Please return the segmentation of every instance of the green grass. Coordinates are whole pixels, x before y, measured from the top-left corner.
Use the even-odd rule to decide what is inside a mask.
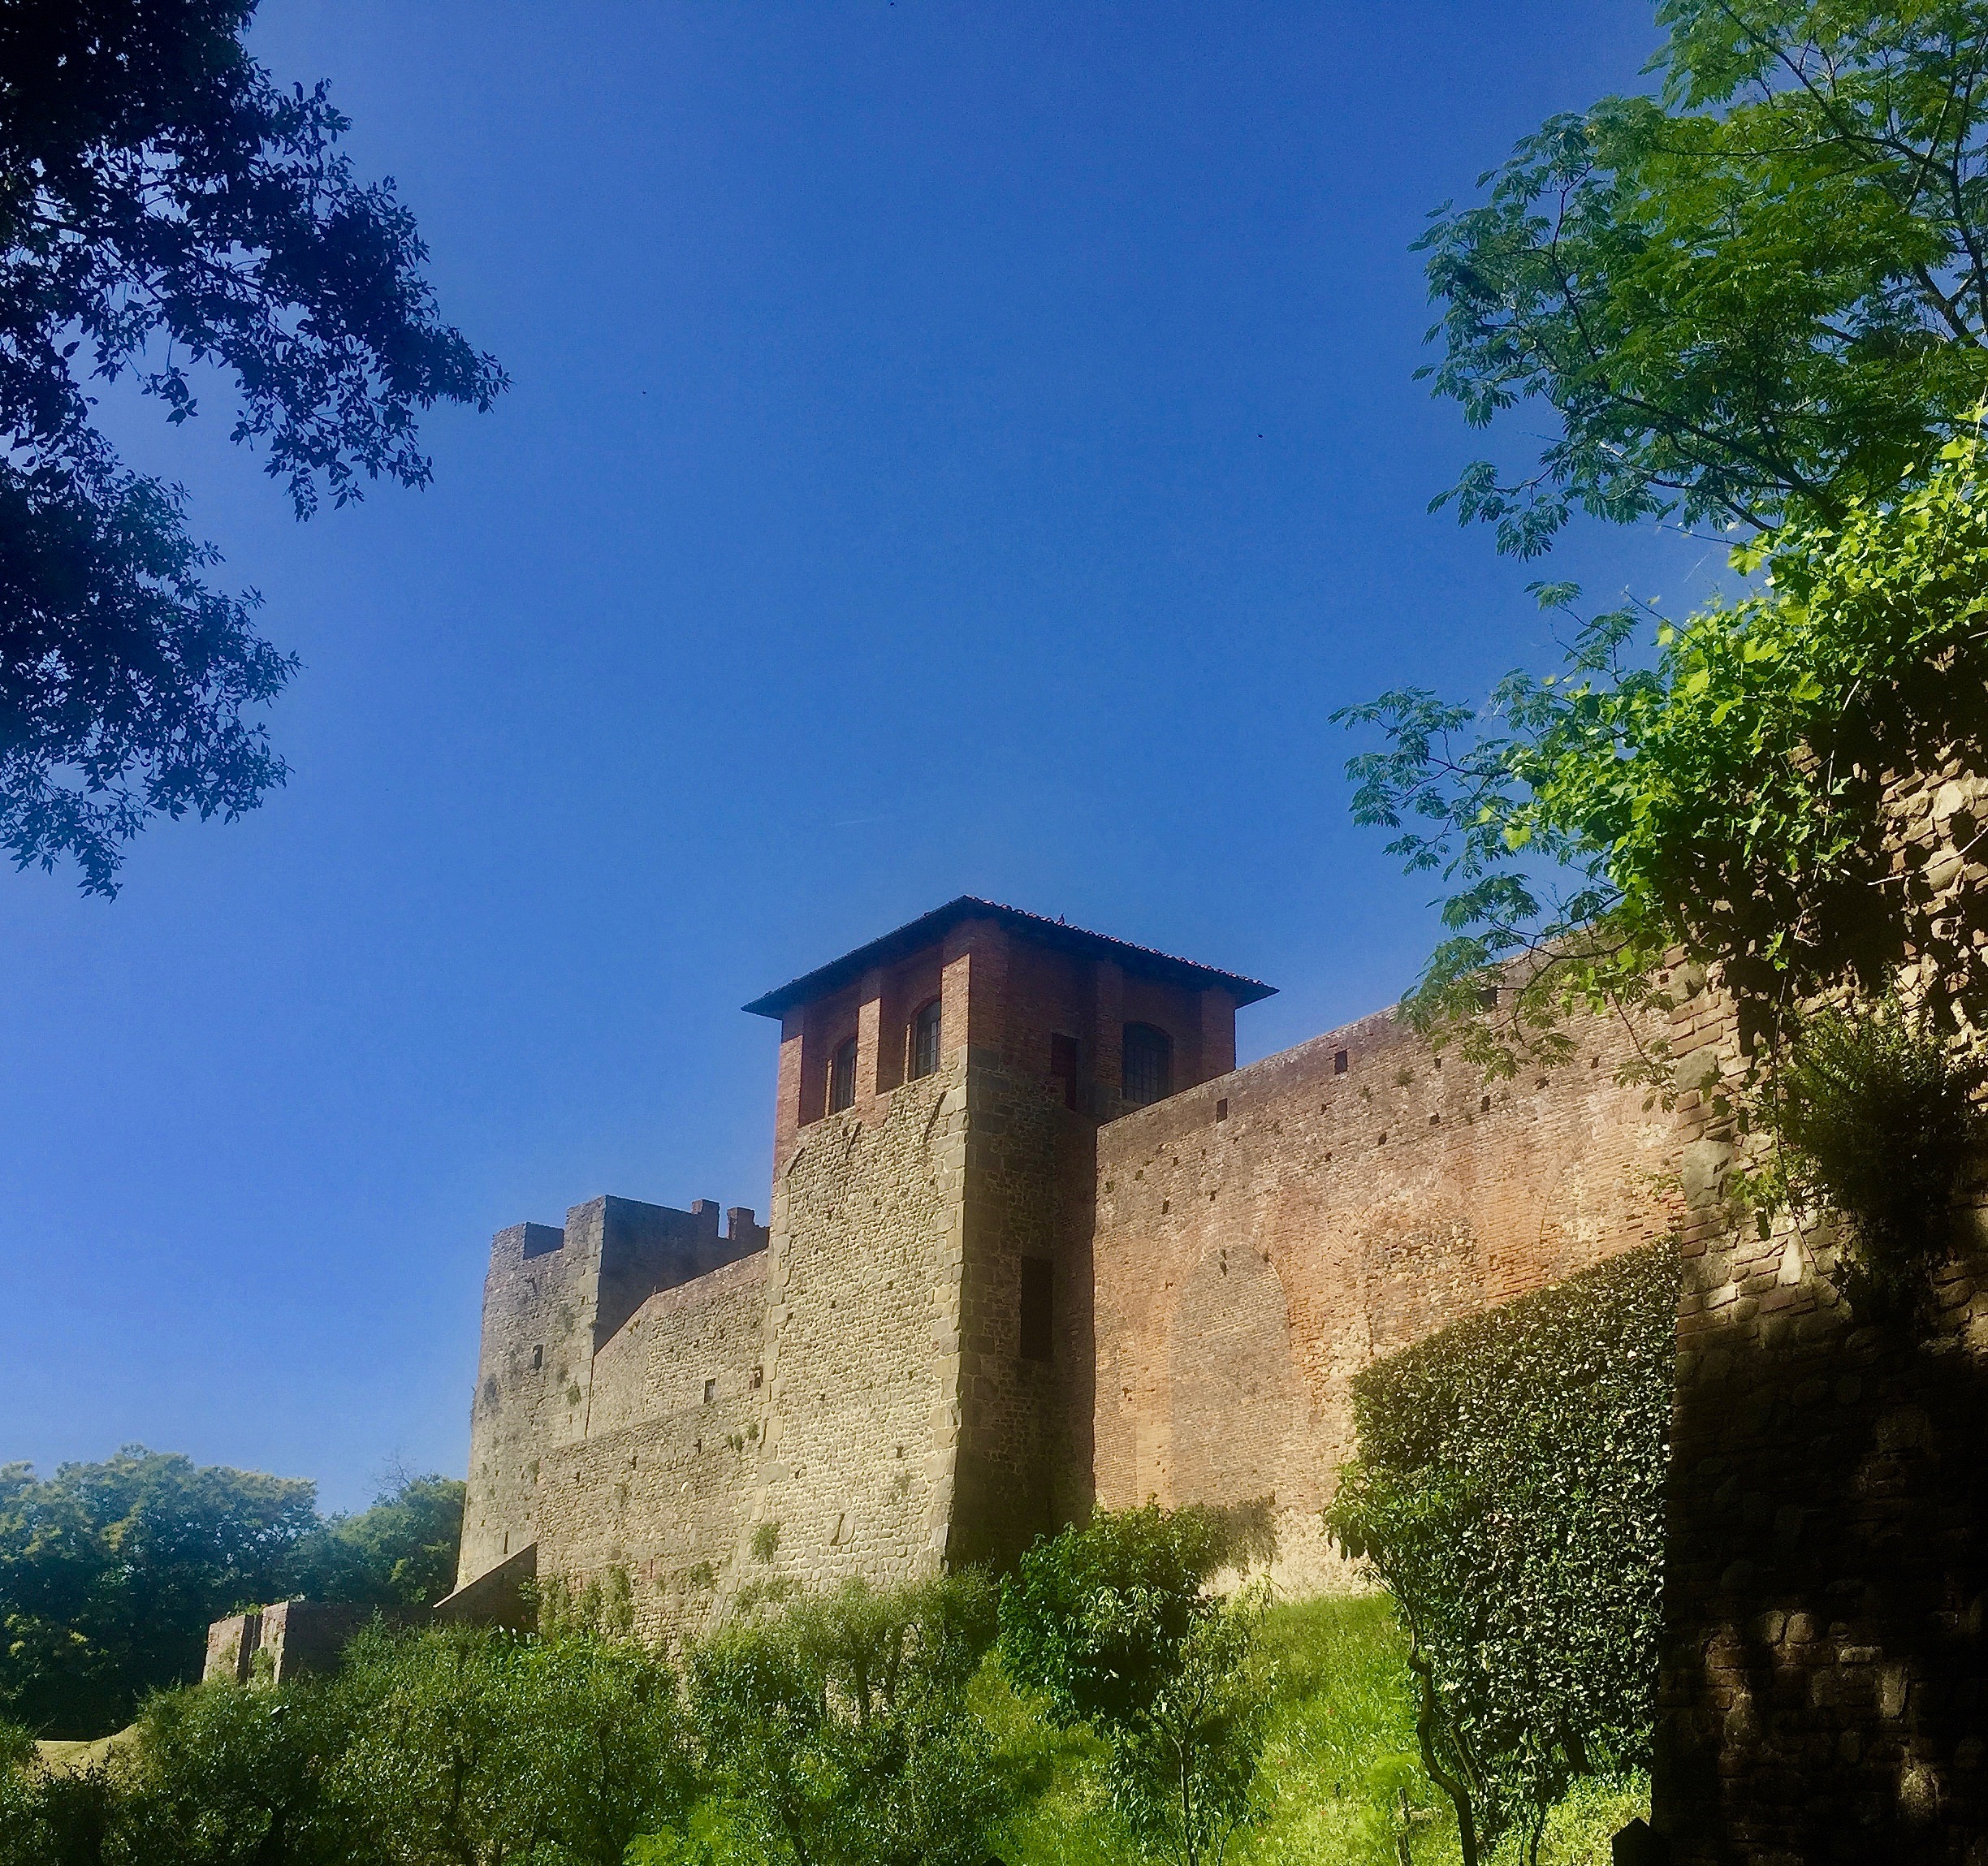
[[[1275,1668],[1275,1701],[1262,1768],[1262,1813],[1232,1842],[1225,1866],[1457,1866],[1459,1855],[1453,1815],[1420,1769],[1401,1636],[1384,1599],[1326,1598],[1274,1608],[1265,1622],[1264,1645]],[[1117,1831],[1102,1790],[1102,1745],[1084,1731],[1056,1732],[1011,1687],[991,1660],[973,1685],[973,1705],[995,1736],[999,1764],[1016,1789],[1020,1812],[1010,1819],[994,1849],[1005,1866],[1147,1866]],[[1583,1783],[1550,1817],[1539,1855],[1540,1866],[1609,1866],[1610,1835],[1633,1816],[1649,1814],[1647,1782]],[[750,1857],[713,1804],[694,1815],[687,1839],[662,1837],[637,1845],[632,1855],[646,1866],[732,1866]],[[1524,1866],[1523,1847],[1515,1835],[1497,1851],[1491,1866]]]
[[[1276,1702],[1262,1767],[1263,1812],[1231,1845],[1226,1866],[1454,1866],[1459,1856],[1453,1815],[1420,1769],[1401,1638],[1386,1601],[1370,1597],[1317,1600],[1273,1609],[1264,1627],[1265,1646],[1276,1666]],[[1008,1866],[1143,1866],[1117,1834],[1101,1791],[1100,1745],[1087,1734],[1048,1730],[990,1666],[975,1685],[976,1704],[1026,1799],[996,1850]],[[1646,1782],[1584,1783],[1553,1813],[1540,1851],[1540,1866],[1608,1866],[1610,1835],[1634,1816],[1649,1813]],[[1522,1866],[1523,1850],[1515,1836],[1498,1850],[1495,1866]]]

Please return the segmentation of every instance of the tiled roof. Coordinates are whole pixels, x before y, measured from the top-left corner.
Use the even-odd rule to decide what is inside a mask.
[[[1112,960],[1131,974],[1163,979],[1196,989],[1218,987],[1231,993],[1240,1005],[1273,996],[1275,988],[1261,982],[1069,925],[1063,921],[965,895],[749,1003],[745,1011],[777,1019],[790,1007],[824,996],[872,968],[936,944],[953,925],[969,918],[994,918],[1024,939],[1084,957]]]

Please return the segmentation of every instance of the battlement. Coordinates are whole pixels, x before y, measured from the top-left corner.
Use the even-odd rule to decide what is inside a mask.
[[[493,1240],[483,1307],[482,1350],[472,1423],[471,1468],[458,1583],[466,1584],[512,1556],[536,1536],[541,1472],[550,1456],[587,1441],[601,1427],[595,1416],[599,1357],[654,1297],[681,1290],[692,1307],[711,1294],[708,1279],[766,1252],[769,1234],[751,1207],[733,1207],[722,1216],[715,1201],[698,1199],[685,1210],[607,1194],[570,1208],[563,1227],[525,1222],[498,1232]],[[616,1419],[629,1410],[619,1387],[603,1411]]]

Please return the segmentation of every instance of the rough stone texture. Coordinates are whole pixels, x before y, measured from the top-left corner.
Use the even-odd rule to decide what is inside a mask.
[[[333,1669],[346,1644],[381,1610],[367,1606],[296,1600],[281,1602],[210,1623],[202,1682],[224,1681],[240,1684],[261,1680],[275,1686],[305,1673]],[[389,1610],[385,1617],[398,1624],[408,1617]]]
[[[203,1682],[222,1681],[245,1685],[251,1677],[253,1655],[260,1644],[261,1615],[258,1611],[229,1616],[210,1623],[208,1631],[202,1675]]]
[[[654,1586],[729,1549],[736,1509],[728,1501],[720,1522],[685,1525],[678,1509],[650,1508],[630,1520],[625,1505],[645,1453],[676,1497],[735,1491],[743,1452],[731,1452],[725,1438],[757,1419],[758,1397],[739,1392],[756,1359],[765,1233],[749,1210],[735,1209],[722,1237],[715,1205],[700,1200],[689,1212],[607,1197],[573,1208],[564,1229],[528,1224],[498,1233],[488,1273],[458,1585],[464,1586],[532,1543],[544,1574],[582,1574],[603,1565],[641,1561]],[[724,1401],[715,1410],[702,1403],[705,1381],[715,1379]],[[637,1552],[624,1531],[650,1525],[656,1530]]]
[[[1236,995],[1264,987],[996,909],[964,902],[929,938],[780,1004],[782,1027],[771,1225],[719,1239],[711,1207],[683,1213],[612,1199],[574,1208],[564,1229],[515,1226],[495,1239],[488,1279],[460,1585],[531,1547],[541,1575],[578,1590],[616,1569],[629,1575],[639,1631],[671,1635],[696,1628],[755,1579],[911,1577],[949,1561],[1009,1561],[1036,1533],[1089,1509],[1092,1385],[1089,1238],[1097,1118],[1125,1110],[1119,1066],[1125,1024],[1144,1022],[1167,1033],[1178,1086],[1233,1067]],[[1050,1267],[1052,1354],[1038,1360],[1021,1351],[1021,1284],[1031,1261]],[[940,1007],[940,1067],[916,1079],[911,1035],[922,1008]],[[852,1105],[828,1113],[831,1057],[853,1039],[857,1061]]]
[[[1453,1052],[1440,1059],[1390,1012],[1370,1017],[1109,1123],[1098,1131],[1093,1263],[1096,1387],[1091,1453],[1097,1499],[1108,1505],[1273,1499],[1281,1550],[1275,1578],[1297,1589],[1348,1586],[1351,1578],[1323,1536],[1318,1516],[1354,1444],[1349,1381],[1364,1364],[1451,1323],[1664,1233],[1676,1198],[1659,1183],[1673,1161],[1670,1117],[1614,1078],[1632,1052],[1620,1024],[1584,1022],[1575,1060],[1549,1077],[1489,1084]]]
[[[819,1583],[854,1573],[897,1579],[934,1570],[944,1556],[960,1413],[958,1324],[965,1139],[964,1052],[955,1051],[936,1073],[806,1126],[780,1164],[774,1194],[766,1343],[768,1424],[751,1466],[750,1510],[734,1561],[732,1585],[769,1572]],[[754,1553],[753,1536],[778,1536],[769,1564]]]
[[[715,1220],[612,1199],[576,1208],[563,1233],[527,1227],[499,1235],[488,1285],[464,1579],[532,1543],[542,1572],[580,1587],[612,1568],[627,1571],[643,1631],[694,1628],[754,1579],[912,1576],[949,1561],[1009,1562],[1034,1536],[1104,1502],[1274,1500],[1288,1584],[1345,1584],[1317,1521],[1352,1439],[1347,1382],[1372,1357],[1658,1234],[1672,1221],[1657,1180],[1675,1161],[1670,1120],[1614,1079],[1631,1047],[1620,1025],[1583,1026],[1580,1056],[1552,1078],[1489,1086],[1383,1013],[1240,1071],[1234,1069],[1234,990],[1040,944],[1000,919],[967,914],[921,947],[784,1003],[769,1250],[715,1268]],[[1171,1039],[1177,1093],[1143,1110],[1125,1102],[1118,1069],[1124,1026],[1151,1023]],[[1030,1263],[1048,1265],[1051,1355],[1023,1355],[1021,1288]],[[941,1006],[940,1067],[907,1081],[918,1011]],[[853,1104],[827,1114],[830,1056],[854,1039]]]
[[[536,1544],[528,1544],[495,1566],[434,1604],[427,1616],[437,1623],[499,1626],[518,1631],[529,1631],[537,1623],[534,1587],[537,1579]]]
[[[1741,1066],[1734,1005],[1714,987],[1683,1001],[1673,1022],[1679,1089],[1679,1151],[1691,1210],[1679,1236],[1686,1272],[1679,1321],[1678,1394],[1668,1510],[1665,1635],[1653,1819],[1678,1863],[1988,1862],[1988,1225],[1982,1225],[1938,1280],[1938,1324],[1928,1333],[1852,1313],[1835,1285],[1836,1255],[1829,1229],[1735,1228],[1721,1207],[1721,1176],[1740,1142],[1713,1091],[1736,1080]],[[1956,819],[1979,814],[1984,788],[1952,767],[1895,787],[1895,874],[1925,878],[1925,946],[1951,974],[1956,949],[1988,939],[1981,890],[1988,874],[1954,846]]]

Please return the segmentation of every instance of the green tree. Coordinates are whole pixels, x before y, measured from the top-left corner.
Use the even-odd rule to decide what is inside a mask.
[[[1355,818],[1397,830],[1391,848],[1413,871],[1439,871],[1453,888],[1441,909],[1448,933],[1407,1009],[1438,1041],[1461,1034],[1467,1055],[1491,1072],[1510,1074],[1522,1058],[1567,1053],[1560,1017],[1574,1004],[1602,1011],[1670,1003],[1661,980],[1670,955],[1721,968],[1768,1056],[1796,1027],[1801,1004],[1845,982],[1881,996],[1908,952],[1921,962],[1932,1008],[1988,1014],[1984,961],[1959,922],[1926,913],[1936,892],[1921,867],[1894,865],[1885,788],[1889,774],[1925,770],[1956,754],[1979,770],[1988,733],[1988,521],[1980,437],[1971,431],[1944,445],[1921,483],[1886,503],[1853,495],[1840,521],[1797,518],[1735,556],[1761,580],[1757,593],[1657,628],[1653,664],[1631,652],[1638,619],[1623,612],[1581,626],[1561,675],[1506,677],[1488,715],[1407,689],[1338,715],[1381,728],[1389,745],[1354,758]],[[1664,1044],[1646,1048],[1649,1080],[1666,1083]],[[1505,983],[1496,1012],[1481,1010],[1483,987]]]
[[[244,1603],[284,1597],[296,1544],[316,1524],[313,1484],[222,1467],[197,1467],[187,1458],[130,1445],[103,1463],[67,1463],[43,1481],[23,1463],[0,1466],[0,1711],[46,1735],[85,1738],[105,1734],[127,1722],[144,1691],[198,1677],[208,1622]]]
[[[880,1590],[853,1579],[828,1594],[805,1595],[733,1621],[689,1654],[689,1700],[707,1769],[749,1842],[751,1858],[835,1866],[982,1866],[992,1825],[1007,1807],[985,1730],[966,1700],[966,1687],[995,1635],[992,1589],[971,1574]]]
[[[1558,425],[1531,470],[1510,477],[1489,460],[1472,464],[1450,495],[1463,518],[1494,523],[1502,549],[1526,556],[1545,549],[1575,508],[1617,521],[1670,512],[1753,529],[1794,513],[1837,520],[1852,496],[1886,497],[1965,424],[1988,389],[1988,17],[1979,0],[1661,0],[1657,94],[1606,97],[1584,112],[1555,117],[1519,145],[1476,205],[1440,209],[1423,241],[1444,356],[1426,374],[1480,427],[1522,402],[1545,402]]]
[[[1195,1508],[1169,1512],[1151,1504],[1137,1510],[1096,1513],[1089,1523],[1036,1543],[1001,1588],[1000,1652],[1017,1682],[1044,1694],[1050,1720],[1061,1729],[1087,1723],[1108,1745],[1113,1802],[1139,1844],[1188,1866],[1218,1866],[1235,1831],[1249,1815],[1270,1691],[1255,1659],[1255,1632],[1261,1602],[1250,1593],[1225,1602],[1208,1592],[1208,1582],[1234,1554],[1233,1530],[1221,1512]]]
[[[466,1486],[460,1480],[430,1475],[398,1477],[363,1513],[328,1518],[300,1540],[293,1566],[295,1590],[312,1600],[392,1607],[431,1605],[454,1587]]]
[[[487,408],[504,385],[502,370],[438,318],[414,221],[387,183],[363,184],[335,146],[348,125],[319,86],[280,88],[243,46],[256,0],[8,0],[0,6],[0,841],[19,866],[75,859],[86,892],[114,893],[123,845],[155,814],[233,816],[254,806],[287,771],[251,711],[279,692],[297,664],[255,633],[251,606],[202,582],[216,555],[186,531],[179,490],[126,469],[93,421],[87,382],[132,378],[176,425],[197,412],[196,369],[207,365],[231,401],[233,438],[260,445],[301,517],[328,495],[342,506],[381,474],[418,486],[431,474],[417,442],[417,414],[442,400]]]
[[[447,1861],[481,1866],[529,1858],[540,1866],[619,1866],[635,1835],[681,1821],[690,1780],[676,1679],[668,1665],[636,1644],[583,1636],[530,1640],[486,1629],[450,1628],[397,1636],[377,1629],[353,1643],[334,1687],[352,1737],[328,1773],[329,1792],[382,1860],[402,1866]]]
[[[1620,1257],[1559,1285],[1459,1324],[1362,1371],[1353,1384],[1359,1457],[1343,1471],[1326,1526],[1389,1595],[1408,1637],[1423,1765],[1456,1811],[1464,1866],[1515,1828],[1532,1859],[1549,1811],[1576,1777],[1649,1767],[1660,1609],[1678,1263],[1667,1242]]]
[[[132,1750],[116,1756],[102,1773],[107,1795],[101,1860],[107,1866],[171,1860],[176,1866],[372,1866],[387,1857],[375,1843],[367,1810],[351,1805],[332,1790],[334,1766],[355,1739],[362,1695],[328,1680],[313,1678],[271,1690],[243,1691],[231,1684],[184,1687],[153,1694],[143,1707]],[[57,1850],[33,1866],[71,1866],[71,1855]]]

